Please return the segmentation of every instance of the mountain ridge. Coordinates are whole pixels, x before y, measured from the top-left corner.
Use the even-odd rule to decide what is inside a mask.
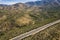
[[[45,3],[55,3],[60,4],[60,0],[42,0],[40,1],[33,1],[22,3],[24,4],[33,5],[31,6],[36,5],[38,5],[36,6],[41,5]],[[7,4],[0,4],[1,5],[6,5],[7,7]],[[21,3],[16,3],[16,4],[20,4]],[[14,5],[15,5],[15,4],[11,4]]]

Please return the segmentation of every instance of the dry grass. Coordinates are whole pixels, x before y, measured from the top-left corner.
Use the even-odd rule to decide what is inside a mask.
[[[24,16],[17,19],[16,22],[17,24],[21,26],[22,25],[26,25],[31,23],[34,24],[34,22],[29,15],[25,14]]]

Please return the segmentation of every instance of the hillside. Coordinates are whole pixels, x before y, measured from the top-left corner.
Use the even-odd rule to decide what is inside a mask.
[[[16,36],[23,33],[31,30],[43,25],[51,22],[55,20],[60,19],[60,6],[57,2],[58,5],[56,5],[56,0],[55,2],[51,0],[52,1],[46,0],[45,1],[43,0],[41,1],[30,2],[22,3],[17,3],[13,5],[10,5],[0,4],[0,39],[3,40],[6,38],[6,40],[8,40],[8,39]],[[48,2],[47,3],[47,1],[48,1]],[[58,2],[59,2],[59,1],[58,0]],[[37,4],[34,4],[35,3]],[[52,4],[53,4],[53,5],[52,6]],[[19,31],[18,32],[18,30],[19,30]],[[7,32],[9,33],[6,33]],[[13,35],[13,33],[14,33],[14,34]],[[7,37],[8,37],[8,38],[7,39]]]

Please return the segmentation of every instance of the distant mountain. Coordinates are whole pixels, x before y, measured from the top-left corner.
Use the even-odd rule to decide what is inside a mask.
[[[11,5],[0,4],[0,9],[5,9],[3,8],[11,10],[9,9],[23,9],[28,8],[34,6],[38,6],[36,7],[40,6],[44,6],[42,7],[48,6],[46,7],[52,6],[57,7],[55,6],[60,6],[60,0],[43,0],[39,1],[30,2],[22,3],[18,3]]]
[[[0,4],[0,6],[9,6],[5,4],[4,4]]]
[[[42,0],[44,6],[45,5],[49,5],[56,6],[60,6],[60,0]]]
[[[12,5],[16,5],[17,4],[17,5],[22,4],[24,4],[32,6],[37,6],[35,5],[39,6],[47,4],[54,4],[58,5],[56,4],[60,5],[60,0],[43,0],[39,1],[34,1],[23,3],[18,3]],[[5,4],[0,4],[0,6],[8,6]]]
[[[36,1],[34,2],[26,2],[25,4],[32,6],[41,6],[42,5],[42,1]]]
[[[37,6],[48,5],[59,6],[60,6],[60,0],[41,0],[41,1],[29,2],[24,3],[31,6]]]

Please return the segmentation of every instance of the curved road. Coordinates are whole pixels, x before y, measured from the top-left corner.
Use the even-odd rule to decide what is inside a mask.
[[[53,25],[58,24],[56,23],[60,23],[60,20],[57,20],[57,21],[47,24],[38,28],[25,33],[18,36],[11,39],[9,40],[20,40],[31,35],[33,35],[47,28],[52,26]]]

